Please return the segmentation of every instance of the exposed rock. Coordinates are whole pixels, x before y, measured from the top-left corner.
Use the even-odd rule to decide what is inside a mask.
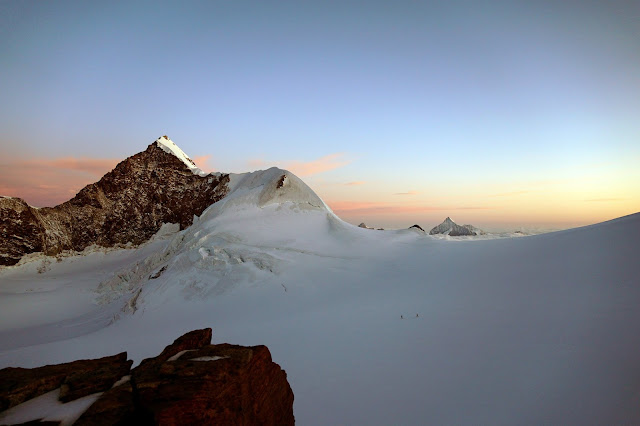
[[[191,331],[177,339],[156,357],[145,360],[132,371],[131,381],[114,387],[106,392],[81,416],[75,425],[137,424],[141,425],[160,424],[172,425],[185,424],[294,425],[293,408],[293,393],[287,381],[285,372],[271,360],[269,350],[264,346],[245,347],[227,344],[210,345],[211,329]]]
[[[150,275],[149,278],[149,280],[155,279],[159,278],[162,274],[167,268],[167,265],[165,265],[155,273]]]
[[[422,227],[416,224],[412,225],[409,229],[415,228],[423,232],[426,232]]]
[[[0,370],[0,411],[2,411],[61,387],[67,386],[66,396],[63,400],[61,388],[61,400],[66,401],[109,389],[117,380],[129,371],[132,361],[127,361],[127,354],[124,352],[117,355],[91,360],[80,360],[62,364],[50,365],[31,369],[10,367]]]
[[[364,229],[366,229],[375,230],[376,228],[368,227],[364,222],[357,226]],[[377,228],[378,231],[379,230],[384,230],[384,228]]]
[[[35,209],[30,206],[22,199],[11,197],[0,197],[0,265],[11,265],[17,263],[24,254],[29,253],[43,251],[43,239],[44,229],[42,224],[34,213]]]
[[[195,350],[210,345],[212,337],[212,328],[204,328],[206,329],[195,330],[191,331],[176,339],[172,344],[168,346],[156,357],[143,360],[134,370],[134,371],[138,373],[157,370],[162,364],[166,362],[172,357],[180,352],[187,350]]]
[[[245,347],[226,344],[218,344],[186,352],[176,359],[162,363],[157,369],[136,369],[133,374],[139,405],[147,411],[155,424],[237,424],[290,425],[294,424],[293,409],[293,393],[286,379],[286,373],[272,361],[269,350],[264,346]]]
[[[86,186],[72,199],[55,207],[35,208],[18,198],[0,197],[0,265],[14,265],[25,254],[41,251],[49,255],[54,255],[64,250],[80,251],[92,244],[108,247],[126,243],[139,244],[145,242],[159,230],[163,223],[179,223],[182,230],[191,224],[195,215],[199,215],[209,206],[228,194],[229,175],[223,174],[198,175],[191,168],[156,140],[144,151],[124,160],[97,182]]]
[[[95,393],[107,390],[122,377],[129,373],[133,361],[127,361],[127,355],[124,351],[123,353],[116,355],[114,360],[100,365],[90,370],[86,370],[75,371],[66,377],[60,389],[59,400],[63,402],[67,402]]]
[[[463,225],[461,226],[452,221],[448,216],[441,224],[431,229],[429,233],[430,235],[441,234],[452,236],[475,236],[479,234],[484,234],[483,231],[476,228],[471,225]]]
[[[202,424],[269,425],[294,425],[293,394],[283,370],[272,361],[270,351],[264,346],[246,347],[228,344],[211,345],[212,330],[208,328],[190,332],[178,338],[156,357],[147,359],[131,371],[131,361],[126,361],[126,353],[94,360],[83,360],[31,369],[7,368],[0,371],[0,412],[47,392],[61,387],[59,399],[64,402],[99,392],[105,392],[76,420],[75,425],[198,425]],[[27,424],[41,424],[35,419]]]
[[[76,426],[100,426],[123,425],[148,425],[153,423],[150,418],[136,409],[134,402],[133,388],[131,382],[127,382],[114,387],[102,394],[100,398],[86,410],[74,424]]]

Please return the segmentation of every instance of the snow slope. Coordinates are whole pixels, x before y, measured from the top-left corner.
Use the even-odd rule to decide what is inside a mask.
[[[627,424],[640,422],[640,310],[640,264],[637,260],[640,237],[640,213],[589,227],[523,238],[452,242],[412,230],[374,232],[344,223],[297,177],[279,168],[231,177],[231,194],[207,209],[194,225],[167,240],[159,240],[136,250],[112,251],[92,260],[91,256],[63,259],[39,275],[36,262],[0,270],[0,366],[33,366],[112,354],[126,349],[135,363],[160,352],[167,343],[187,330],[209,326],[214,328],[214,341],[249,345],[267,344],[275,361],[286,370],[295,395],[294,413],[299,424]],[[69,320],[76,328],[67,331]]]

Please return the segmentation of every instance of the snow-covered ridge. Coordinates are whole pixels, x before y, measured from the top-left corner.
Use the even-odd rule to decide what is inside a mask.
[[[195,174],[200,176],[204,176],[209,175],[196,166],[195,162],[180,149],[168,136],[164,135],[156,140],[155,142],[157,146],[166,152],[175,155],[179,159]]]

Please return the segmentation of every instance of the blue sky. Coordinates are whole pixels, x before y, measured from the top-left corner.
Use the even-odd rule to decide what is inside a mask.
[[[541,224],[563,226],[589,223],[640,211],[640,2],[491,2],[469,1],[433,2],[60,2],[3,1],[0,5],[0,58],[2,65],[0,116],[0,191],[42,205],[97,179],[76,169],[58,170],[62,159],[117,160],[140,151],[161,134],[167,134],[189,155],[206,160],[206,168],[237,172],[274,165],[293,167],[342,217],[359,224],[359,217],[381,227],[437,222],[448,215],[479,224]],[[68,179],[38,190],[37,175],[49,182],[59,173],[67,173]],[[31,177],[21,188],[20,172],[29,169]]]

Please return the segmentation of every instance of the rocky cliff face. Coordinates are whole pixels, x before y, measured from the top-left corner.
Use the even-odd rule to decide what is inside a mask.
[[[168,150],[161,142],[169,143],[169,138],[161,137],[144,151],[124,160],[97,182],[86,186],[71,200],[52,208],[33,208],[19,198],[0,197],[0,265],[14,265],[25,254],[37,252],[53,255],[65,250],[82,250],[92,244],[108,247],[127,243],[140,244],[155,234],[163,223],[179,223],[182,229],[190,225],[194,215],[200,215],[204,209],[224,197],[228,192],[229,175],[194,173],[184,160]]]
[[[43,225],[36,215],[37,209],[30,206],[22,199],[9,197],[0,197],[0,265],[11,265],[17,263],[24,254],[43,251],[43,243],[45,232]]]
[[[85,397],[96,400],[87,408],[70,408],[64,413],[73,417],[75,425],[200,425],[204,424],[229,425],[294,425],[293,406],[294,396],[284,371],[271,358],[269,350],[264,346],[247,347],[227,344],[211,345],[212,330],[208,328],[190,332],[177,339],[156,357],[145,360],[137,367],[130,371],[131,361],[127,361],[126,353],[94,360],[83,360],[31,369],[11,368],[0,370],[0,423],[11,423],[13,417],[27,416],[35,425],[44,414],[21,408],[20,404],[57,389],[58,401],[66,403]],[[49,424],[59,424],[57,419]]]
[[[459,225],[453,222],[448,216],[441,224],[431,229],[429,233],[430,235],[439,234],[443,234],[451,236],[475,236],[479,234],[484,234],[484,232],[476,228],[471,225]]]

